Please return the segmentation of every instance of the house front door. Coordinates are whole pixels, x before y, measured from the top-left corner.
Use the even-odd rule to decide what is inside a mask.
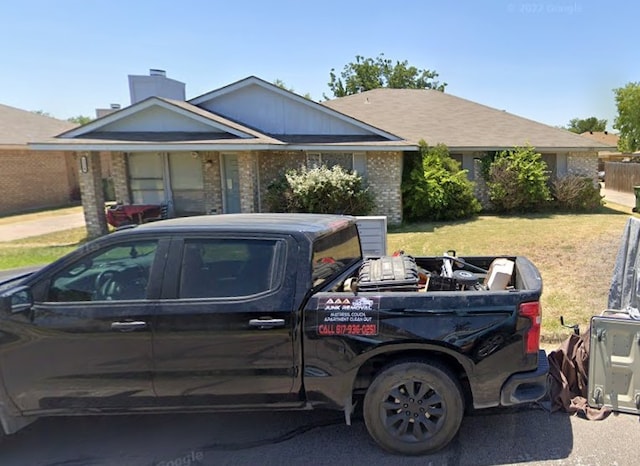
[[[241,213],[239,182],[239,172],[237,156],[234,154],[222,154],[222,180],[224,195],[224,213]]]

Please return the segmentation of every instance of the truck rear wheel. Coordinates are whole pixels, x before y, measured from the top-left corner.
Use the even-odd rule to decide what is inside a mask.
[[[406,361],[389,366],[378,374],[365,394],[363,410],[365,423],[372,438],[383,448],[391,452],[407,455],[420,455],[434,452],[446,446],[454,437],[458,431],[461,423],[464,409],[463,397],[459,384],[447,368],[432,362]]]

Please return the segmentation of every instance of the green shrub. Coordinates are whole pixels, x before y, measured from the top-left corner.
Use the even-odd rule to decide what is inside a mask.
[[[354,215],[366,215],[370,213],[374,205],[373,197],[363,185],[362,178],[356,173],[347,171],[341,167],[336,165],[329,169],[325,166],[311,169],[304,168],[297,170],[291,170],[279,178],[275,180],[268,186],[266,200],[269,210],[276,212],[324,213]]]
[[[602,206],[602,202],[603,196],[600,195],[600,189],[599,185],[594,185],[594,181],[591,178],[572,175],[567,176],[554,180],[552,188],[556,206],[561,209],[575,211],[591,211],[596,210]]]
[[[547,206],[552,199],[551,193],[548,186],[549,176],[547,166],[538,152],[532,147],[528,145],[524,147],[517,147],[512,150],[503,151],[496,155],[489,168],[487,183],[489,194],[489,198],[495,210],[502,212],[523,211],[533,211],[540,210]]]
[[[423,220],[451,220],[471,217],[480,211],[481,207],[473,192],[473,183],[467,179],[466,170],[461,170],[459,163],[450,157],[448,149],[443,143],[431,148],[424,141],[420,141],[420,156],[409,156],[406,165],[407,171],[403,177],[403,206],[405,218],[410,221]]]

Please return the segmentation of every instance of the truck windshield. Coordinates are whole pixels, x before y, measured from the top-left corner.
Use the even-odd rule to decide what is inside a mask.
[[[313,248],[312,267],[312,277],[314,287],[320,285],[329,279],[337,275],[352,264],[361,259],[361,251],[357,228],[355,224],[351,224],[348,228],[340,229],[320,238],[314,242]]]

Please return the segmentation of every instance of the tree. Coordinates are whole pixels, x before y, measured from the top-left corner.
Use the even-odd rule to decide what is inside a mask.
[[[607,119],[598,119],[595,117],[590,117],[585,119],[575,118],[571,119],[566,129],[569,131],[579,134],[586,132],[601,132],[606,130]]]
[[[280,88],[288,91],[294,93],[296,93],[293,87],[289,87],[283,80],[279,79],[275,79],[273,82],[274,85]],[[310,93],[306,92],[303,96],[305,98],[309,100],[312,100]]]
[[[541,155],[531,145],[527,145],[498,153],[490,164],[488,170],[487,185],[489,189],[489,198],[495,209],[500,212],[529,211],[541,210],[552,198],[548,184],[549,176],[548,168]]]
[[[92,117],[82,115],[78,115],[78,116],[68,118],[67,121],[78,124],[79,125],[84,125],[92,121]]]
[[[48,112],[46,112],[42,110],[33,110],[32,113],[42,116],[48,117],[51,118],[55,118]]]
[[[438,73],[427,69],[421,69],[409,65],[407,61],[398,61],[394,64],[392,60],[387,58],[382,53],[376,58],[366,58],[357,54],[354,62],[347,63],[338,78],[334,68],[331,69],[330,78],[328,85],[335,97],[342,97],[381,87],[413,89],[433,89],[443,92],[447,84],[437,81]]]
[[[615,118],[614,127],[619,130],[619,136],[618,149],[622,152],[634,152],[640,149],[640,82],[630,82],[625,87],[614,89],[615,96],[618,112],[618,116]]]
[[[423,220],[453,220],[471,217],[481,211],[480,203],[474,196],[473,183],[467,179],[467,171],[461,169],[460,164],[450,156],[447,146],[443,144],[431,147],[422,139],[419,143],[420,149],[419,154],[408,154],[406,161],[402,187],[404,212],[407,219],[412,221]]]

